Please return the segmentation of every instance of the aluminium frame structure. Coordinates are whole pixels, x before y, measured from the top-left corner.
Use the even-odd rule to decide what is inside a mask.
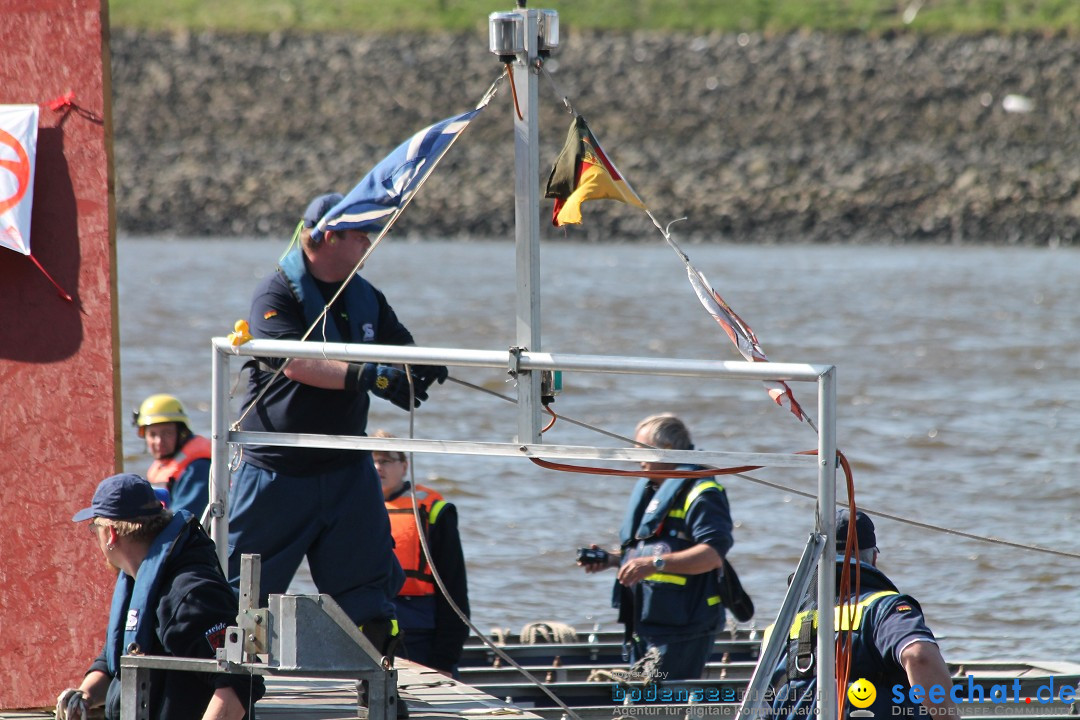
[[[751,465],[803,468],[816,467],[818,484],[815,525],[776,620],[777,628],[789,627],[817,566],[818,607],[835,606],[835,570],[821,555],[835,543],[836,467],[836,366],[787,363],[762,363],[529,352],[515,346],[505,351],[491,351],[350,343],[254,340],[235,347],[226,337],[213,338],[212,466],[210,484],[210,529],[223,568],[227,566],[230,445],[260,444],[282,446],[551,459],[689,463],[717,467]],[[777,380],[817,383],[818,447],[816,456],[781,453],[756,453],[558,445],[524,441],[497,442],[284,433],[252,432],[232,429],[229,416],[230,361],[232,357],[329,359],[342,361],[505,369],[520,383],[533,383],[543,370],[748,380]],[[833,612],[819,612],[817,640],[817,671],[820,715],[835,718],[837,699],[834,677],[835,648]],[[762,715],[766,688],[787,634],[774,631],[762,652],[739,713],[747,720],[755,720]],[[517,428],[534,427],[536,419],[518,419]],[[518,404],[518,414],[539,412],[535,407]]]

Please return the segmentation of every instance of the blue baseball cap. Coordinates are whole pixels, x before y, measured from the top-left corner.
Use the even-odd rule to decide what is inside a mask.
[[[340,193],[329,193],[317,197],[310,202],[303,215],[304,228],[312,228],[339,202],[344,198]]]
[[[876,533],[874,523],[864,512],[857,510],[855,526],[857,540],[860,550],[865,550],[877,547]],[[836,513],[836,542],[837,548],[841,549],[845,546],[850,518],[849,510],[843,508]]]
[[[99,517],[116,520],[128,520],[133,518],[154,515],[161,511],[163,507],[151,484],[141,476],[129,473],[110,476],[101,482],[94,493],[91,506],[78,511],[72,518],[73,523]]]

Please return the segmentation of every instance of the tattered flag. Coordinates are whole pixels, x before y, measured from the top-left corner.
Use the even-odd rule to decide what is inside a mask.
[[[645,205],[606,155],[582,116],[578,115],[572,122],[564,146],[553,167],[548,180],[545,197],[555,199],[552,221],[556,227],[568,224],[578,224],[582,223],[581,204],[587,200],[604,199],[613,199],[645,209]]]
[[[725,332],[747,361],[756,362],[769,362],[761,347],[753,331],[710,286],[704,276],[695,268],[687,262],[688,278],[699,300]],[[764,382],[769,394],[777,404],[788,409],[801,421],[805,419],[804,411],[794,397],[791,388],[782,380],[769,380]]]

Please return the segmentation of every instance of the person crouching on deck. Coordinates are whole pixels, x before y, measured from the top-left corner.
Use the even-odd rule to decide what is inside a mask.
[[[224,643],[226,628],[236,622],[238,603],[218,563],[215,545],[187,510],[172,511],[163,507],[149,482],[136,474],[119,474],[102,480],[94,494],[91,505],[72,516],[75,523],[90,520],[89,528],[109,567],[118,571],[104,648],[78,686],[61,691],[56,704],[56,717],[61,720],[85,720],[88,709],[104,705],[106,720],[119,720],[121,711],[121,655],[136,654],[213,659]],[[239,720],[252,714],[250,705],[262,697],[265,688],[261,677],[239,674],[152,670],[148,716],[160,720],[189,720],[193,718]]]

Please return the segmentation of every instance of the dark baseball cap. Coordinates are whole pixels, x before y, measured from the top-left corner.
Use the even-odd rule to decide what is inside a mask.
[[[865,550],[877,547],[875,527],[871,519],[861,511],[857,510],[855,527],[859,550]],[[836,519],[836,544],[838,548],[843,548],[846,542],[850,518],[849,509],[842,509],[837,512]]]
[[[336,205],[344,198],[340,193],[330,193],[316,197],[310,202],[303,215],[304,228],[312,228]]]
[[[116,520],[128,520],[133,518],[154,515],[161,511],[163,507],[152,486],[147,480],[136,474],[127,473],[110,476],[101,482],[94,493],[91,506],[81,510],[72,517],[72,521],[77,522],[99,517]]]

